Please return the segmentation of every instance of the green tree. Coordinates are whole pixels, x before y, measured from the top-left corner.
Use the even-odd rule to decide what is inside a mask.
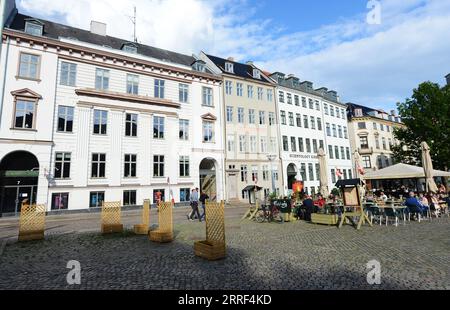
[[[442,88],[437,84],[430,82],[423,82],[418,88],[413,90],[413,96],[402,103],[397,104],[398,109],[405,127],[396,129],[394,132],[396,139],[400,141],[399,145],[393,147],[394,158],[397,162],[401,162],[409,164],[421,164],[421,142],[426,141],[431,149],[430,153],[432,158],[435,169],[448,170],[450,167],[450,86]]]

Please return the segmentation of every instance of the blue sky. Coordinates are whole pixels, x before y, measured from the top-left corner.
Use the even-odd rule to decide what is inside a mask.
[[[17,0],[20,11],[39,17],[61,22],[88,30],[91,19],[108,23],[108,35],[132,39],[132,26],[129,18],[136,4],[138,12],[138,40],[142,43],[187,54],[197,53],[201,50],[224,57],[231,56],[241,61],[251,60],[264,69],[272,72],[279,71],[297,76],[302,80],[314,81],[314,88],[325,87],[336,90],[343,102],[353,102],[388,111],[395,108],[398,101],[404,101],[421,82],[429,80],[444,85],[444,76],[450,72],[450,0],[283,0],[80,0]],[[368,3],[380,5],[380,24],[367,24]]]

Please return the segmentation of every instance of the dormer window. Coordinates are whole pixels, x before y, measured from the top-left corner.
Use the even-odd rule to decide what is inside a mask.
[[[230,73],[234,73],[234,64],[232,63],[227,62],[226,64],[225,62],[225,71],[226,71]]]
[[[253,77],[256,79],[261,79],[261,73],[259,69],[253,69]]]
[[[134,44],[124,44],[122,48],[123,51],[130,53],[137,54],[137,46]]]
[[[362,117],[363,115],[362,109],[358,108],[359,109],[355,109],[355,117]]]
[[[206,64],[205,62],[201,60],[197,60],[193,65],[193,70],[200,72],[206,72]]]
[[[43,24],[38,21],[34,21],[29,20],[31,21],[26,21],[25,26],[25,33],[36,36],[42,36],[43,32]]]

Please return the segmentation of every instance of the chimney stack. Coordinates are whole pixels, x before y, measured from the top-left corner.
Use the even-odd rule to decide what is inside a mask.
[[[234,57],[228,57],[227,60],[233,62],[235,61]]]
[[[253,61],[247,61],[247,63],[246,64],[250,66],[253,66],[254,65]]]
[[[103,36],[106,36],[106,29],[107,25],[104,23],[96,21],[91,21],[90,30],[91,33]]]

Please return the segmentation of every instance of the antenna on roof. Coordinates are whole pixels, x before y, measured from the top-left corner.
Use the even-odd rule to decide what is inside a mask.
[[[132,16],[128,16],[133,24],[133,42],[137,43],[136,31],[137,19],[137,10],[135,5],[134,8],[134,15]]]

